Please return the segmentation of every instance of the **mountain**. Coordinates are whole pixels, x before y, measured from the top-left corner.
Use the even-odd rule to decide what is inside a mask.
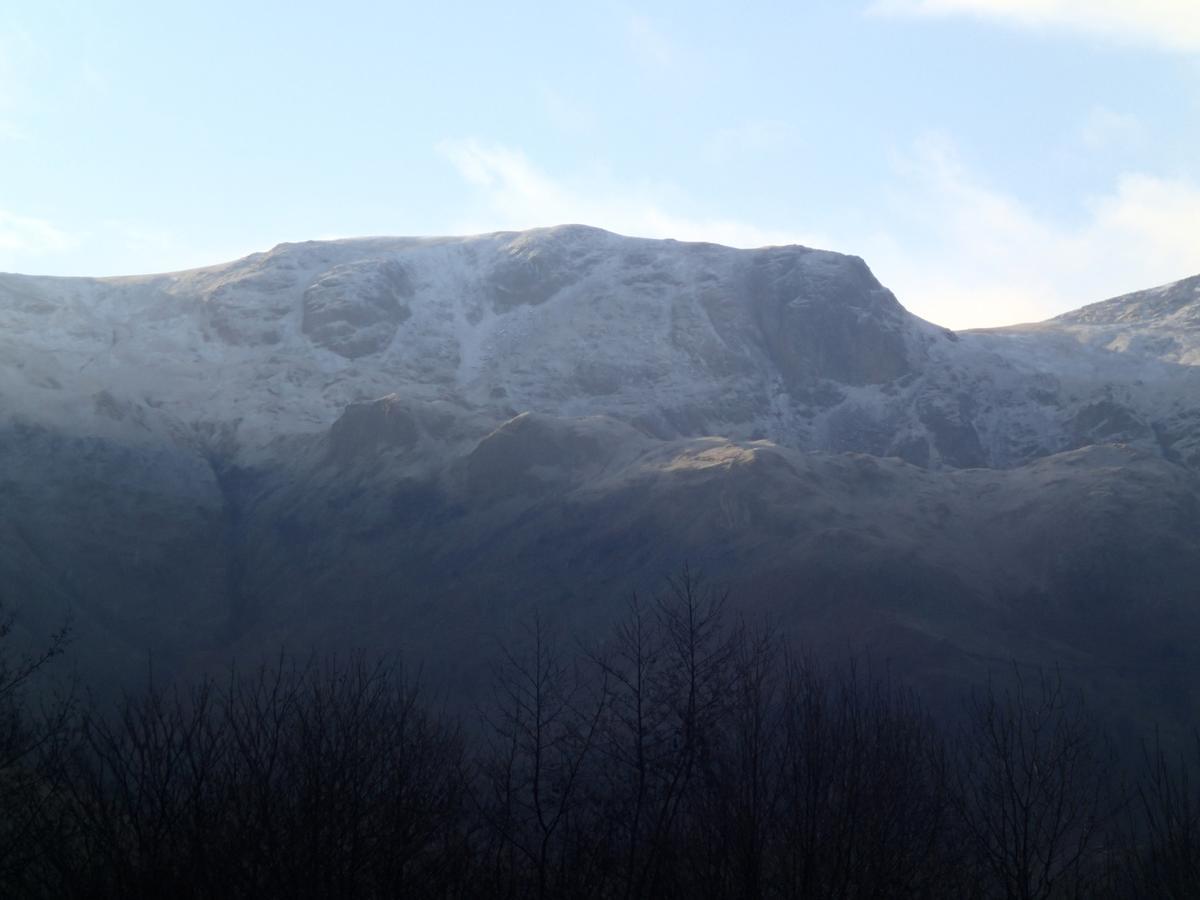
[[[580,225],[461,238],[377,238],[284,245],[226,265],[166,275],[92,279],[0,275],[0,597],[31,635],[73,612],[82,671],[116,680],[143,669],[148,650],[165,667],[204,668],[283,644],[402,648],[455,688],[470,691],[502,637],[535,606],[567,630],[589,635],[619,614],[630,592],[652,590],[686,561],[730,589],[733,603],[826,652],[865,648],[935,693],[950,695],[1000,661],[1057,663],[1110,700],[1114,717],[1182,722],[1197,713],[1191,692],[1200,660],[1189,639],[1200,619],[1200,278],[1114,299],[1032,326],[954,333],[911,316],[859,258],[794,246],[741,251],[713,245],[630,239]]]

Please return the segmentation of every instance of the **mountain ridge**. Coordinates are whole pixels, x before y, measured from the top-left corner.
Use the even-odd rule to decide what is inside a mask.
[[[0,275],[0,573],[28,631],[47,630],[64,608],[74,609],[87,672],[138,671],[147,647],[186,671],[283,644],[404,646],[468,693],[484,672],[495,634],[536,606],[568,628],[592,634],[612,619],[615,597],[646,590],[686,560],[700,566],[788,632],[831,649],[856,641],[902,663],[907,677],[945,687],[981,675],[983,658],[1055,659],[1093,670],[1100,660],[1179,659],[1161,698],[1112,674],[1096,676],[1123,716],[1142,706],[1172,717],[1194,712],[1186,686],[1200,662],[1176,637],[1200,622],[1191,586],[1200,580],[1200,369],[1190,361],[1191,334],[1157,319],[1090,315],[984,332],[952,333],[909,314],[859,258],[794,246],[747,250],[629,238],[571,226],[459,238],[377,238],[286,244],[232,263],[179,273],[111,279],[50,279]],[[1108,302],[1113,305],[1189,307],[1190,280]]]
[[[606,412],[664,436],[706,432],[814,449],[891,453],[924,465],[1011,465],[1079,444],[1071,420],[1090,404],[1113,401],[1113,390],[1153,379],[1155,388],[1130,402],[1163,423],[1185,411],[1193,371],[1167,371],[1155,363],[1179,362],[1140,352],[1112,358],[1068,328],[1045,323],[1033,329],[954,334],[909,315],[858,258],[795,247],[742,251],[711,245],[629,239],[581,226],[453,239],[376,238],[284,245],[223,266],[129,279],[0,282],[3,351],[33,378],[6,369],[0,391],[13,409],[36,394],[25,413],[54,409],[54,383],[78,382],[62,396],[99,395],[99,412],[138,414],[149,423],[174,409],[189,427],[235,423],[239,442],[253,448],[284,432],[326,428],[347,405],[396,392],[489,410],[497,423],[524,409],[567,415]],[[963,404],[945,404],[944,396],[966,378],[983,397],[958,389]],[[226,395],[198,387],[215,379],[230,385]],[[77,403],[60,417],[70,423],[85,419]],[[1123,436],[1136,441],[1154,428],[1146,422]],[[1115,369],[1108,385],[1094,375],[1106,367]],[[58,368],[47,357],[75,357]],[[1055,373],[1071,355],[1081,363]],[[1009,435],[1014,419],[1024,436]]]

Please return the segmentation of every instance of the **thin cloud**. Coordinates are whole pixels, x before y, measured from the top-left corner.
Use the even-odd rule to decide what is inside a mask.
[[[33,132],[26,122],[36,108],[31,93],[39,82],[34,62],[38,55],[38,48],[29,34],[21,29],[8,28],[0,31],[0,141],[11,143],[33,140]]]
[[[549,120],[562,132],[577,135],[592,134],[596,129],[595,115],[584,105],[569,98],[553,87],[547,84],[540,84],[537,90],[539,100]]]
[[[794,125],[780,120],[767,119],[744,122],[734,127],[721,129],[713,133],[704,144],[702,152],[705,159],[715,164],[793,150],[802,144],[801,130]]]
[[[7,254],[37,255],[56,252],[72,248],[77,244],[74,238],[45,220],[23,216],[0,210],[0,252]]]
[[[1084,32],[1120,41],[1146,43],[1173,51],[1200,52],[1200,4],[1193,0],[876,0],[868,8],[868,13],[913,16],[970,15],[1026,27],[1064,29]]]
[[[670,38],[648,17],[642,14],[636,14],[629,17],[626,29],[627,39],[631,48],[638,57],[650,66],[663,70],[675,69],[682,64],[685,55],[676,42]]]
[[[589,224],[632,236],[715,242],[740,248],[796,243],[863,255],[883,282],[917,315],[952,328],[986,327],[1041,320],[1083,304],[1200,272],[1200,183],[1133,172],[1119,177],[1109,190],[1084,202],[1082,223],[1064,224],[1040,214],[1019,199],[990,185],[965,165],[952,140],[933,134],[916,143],[896,164],[896,180],[871,216],[881,225],[873,232],[842,232],[835,240],[796,231],[772,230],[720,215],[699,216],[676,212],[681,198],[660,186],[620,184],[594,177],[569,179],[549,175],[516,149],[472,140],[446,141],[439,148],[476,192],[478,209],[472,218],[454,224],[457,231],[515,230],[570,222]]]
[[[656,185],[621,185],[595,176],[571,179],[554,177],[539,169],[520,150],[468,139],[442,142],[438,147],[464,180],[475,188],[481,209],[472,220],[456,225],[460,230],[481,231],[519,229],[565,223],[583,223],[634,236],[712,242],[740,248],[797,243],[820,246],[826,242],[801,232],[766,229],[728,217],[687,215],[671,209],[663,197],[672,191]]]
[[[1102,107],[1095,107],[1089,113],[1081,131],[1080,137],[1084,146],[1093,151],[1113,149],[1121,150],[1142,148],[1146,143],[1147,137],[1145,127],[1137,117]]]
[[[953,328],[996,326],[1044,319],[1086,303],[1200,273],[1200,185],[1190,180],[1132,172],[1119,176],[1109,190],[1082,203],[1083,221],[1069,225],[1044,217],[1016,197],[988,185],[963,163],[952,142],[944,137],[930,137],[920,141],[898,165],[898,180],[887,201],[887,226],[860,243],[861,253],[910,310],[925,318]]]
[[[1166,179],[1138,173],[1128,173],[1119,179],[1116,189],[1111,195],[1099,198],[1093,204],[1095,219],[1091,229],[1096,238],[1118,245],[1107,247],[1128,265],[1139,264],[1136,269],[1148,273],[1177,271],[1182,275],[1200,274],[1200,184],[1179,179]]]
[[[31,139],[31,134],[25,127],[15,121],[0,117],[0,141],[5,142],[23,142]]]

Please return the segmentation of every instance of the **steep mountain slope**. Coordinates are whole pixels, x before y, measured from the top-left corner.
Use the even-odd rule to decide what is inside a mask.
[[[570,227],[525,234],[454,240],[370,240],[283,246],[224,267],[159,277],[107,280],[8,278],[3,284],[6,375],[5,395],[46,409],[66,404],[67,421],[78,421],[77,397],[97,397],[102,384],[118,401],[96,398],[100,415],[154,417],[153,408],[186,423],[209,422],[236,427],[239,446],[259,446],[281,433],[324,428],[347,403],[396,391],[417,399],[442,399],[487,410],[498,420],[527,408],[562,415],[609,412],[665,436],[709,432],[800,441],[812,427],[798,416],[822,379],[857,387],[888,383],[918,367],[940,333],[908,316],[859,259],[790,247],[747,254],[719,247],[630,240],[586,228]]]
[[[710,245],[629,239],[579,226],[464,238],[359,240],[288,245],[223,266],[166,275],[99,280],[0,276],[0,596],[35,633],[72,608],[85,670],[110,673],[140,669],[149,648],[167,665],[203,666],[284,643],[405,647],[468,688],[506,627],[535,604],[568,627],[588,632],[618,614],[625,594],[653,586],[687,559],[731,587],[743,607],[768,610],[783,627],[824,648],[865,647],[896,660],[912,678],[949,689],[997,660],[1061,661],[1104,690],[1122,715],[1146,705],[1174,720],[1190,715],[1198,654],[1179,636],[1200,623],[1194,587],[1200,580],[1200,279],[1107,302],[1034,326],[955,334],[910,316],[857,258],[799,247],[741,251]]]

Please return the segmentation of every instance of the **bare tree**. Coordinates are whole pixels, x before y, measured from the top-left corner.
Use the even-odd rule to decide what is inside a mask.
[[[65,830],[61,794],[64,765],[77,709],[73,683],[56,687],[44,678],[51,661],[63,654],[69,640],[70,624],[67,620],[40,651],[15,656],[0,652],[0,892],[12,897],[35,890],[45,876],[43,869],[47,852],[62,840]],[[0,612],[0,644],[12,635],[13,616]]]
[[[827,671],[808,658],[788,661],[783,700],[783,729],[779,784],[780,805],[772,836],[770,879],[781,896],[842,898],[935,896],[943,889],[948,895],[965,896],[947,846],[949,834],[941,736],[912,693],[868,672],[864,677],[854,663],[841,670]]]
[[[1060,673],[1039,671],[1032,686],[1014,665],[1012,686],[1002,691],[990,683],[985,691],[973,693],[957,745],[956,811],[980,867],[987,876],[992,894],[1014,900],[1090,896],[1103,859],[1106,828],[1112,810],[1109,794],[1113,758],[1080,698],[1066,693]]]
[[[602,756],[598,783],[602,788],[596,804],[603,809],[610,867],[618,872],[611,893],[621,897],[668,896],[694,879],[695,817],[703,814],[698,785],[716,759],[722,723],[730,703],[730,678],[734,644],[724,619],[725,593],[709,589],[687,567],[647,604],[635,596],[609,642],[589,655],[607,687],[606,714],[600,740]]]
[[[60,896],[99,897],[356,897],[449,896],[461,882],[464,847],[460,837],[466,781],[458,731],[439,722],[420,704],[417,686],[392,661],[354,658],[281,662],[246,675],[233,672],[223,684],[205,681],[188,690],[164,690],[152,684],[143,694],[127,698],[113,717],[92,713],[83,724],[83,743],[70,779],[75,838],[62,856]]]
[[[490,853],[496,889],[539,897],[579,895],[594,846],[582,837],[592,828],[583,798],[588,765],[592,760],[608,694],[603,683],[590,683],[578,665],[565,662],[540,614],[535,614],[527,632],[527,647],[503,649],[503,662],[493,669],[494,703],[485,717],[487,740],[483,765],[484,782],[478,807],[492,835]]]
[[[752,631],[743,625],[734,631],[726,692],[726,707],[710,743],[714,749],[704,767],[691,824],[692,855],[691,868],[700,875],[705,890],[722,896],[755,898],[765,896],[770,889],[769,855],[783,802],[785,666],[781,644],[766,627]]]
[[[652,613],[636,594],[627,606],[627,613],[602,651],[590,651],[589,660],[604,674],[608,688],[606,716],[598,745],[602,756],[596,790],[602,793],[601,805],[607,825],[606,842],[611,846],[612,868],[617,871],[617,896],[625,898],[639,896],[654,867],[649,825],[658,791],[659,760],[672,740],[667,723],[667,711],[658,686],[664,651],[662,634]]]
[[[0,668],[0,867],[5,896],[81,898],[206,897],[805,898],[934,898],[1193,897],[1200,872],[1200,798],[1189,765],[1171,765],[1157,744],[1137,789],[1128,832],[1118,844],[1107,828],[1114,804],[1112,756],[1082,704],[1053,672],[974,692],[949,743],[911,691],[855,660],[837,669],[794,654],[770,627],[727,622],[724,597],[686,569],[648,602],[635,596],[607,641],[565,651],[538,615],[494,669],[493,694],[471,743],[423,702],[418,681],[393,659],[285,657],[274,664],[179,688],[150,682],[111,712],[90,710],[73,726],[68,707],[48,706],[58,717],[35,716],[24,687],[61,646]]]
[[[1157,734],[1154,743],[1143,746],[1143,767],[1133,792],[1117,852],[1111,854],[1107,895],[1132,900],[1191,900],[1200,896],[1200,785],[1195,781],[1196,767],[1200,760],[1200,734],[1196,734],[1192,758],[1183,752],[1174,760]]]

